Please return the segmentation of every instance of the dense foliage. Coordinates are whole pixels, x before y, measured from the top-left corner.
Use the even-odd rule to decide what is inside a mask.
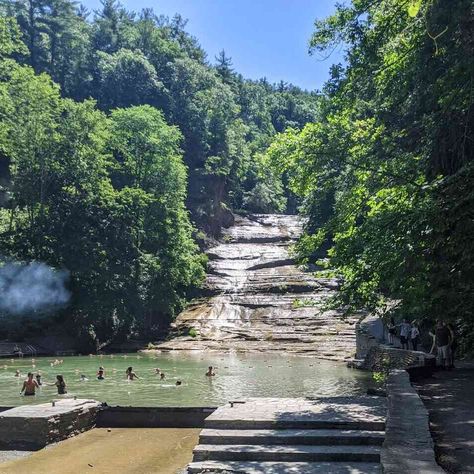
[[[199,227],[212,235],[218,235],[227,207],[255,211],[276,211],[284,209],[287,196],[277,176],[267,176],[255,155],[269,145],[272,136],[290,126],[299,128],[316,117],[317,95],[308,93],[285,83],[271,85],[264,79],[257,81],[246,80],[232,69],[232,60],[222,51],[212,65],[196,40],[185,31],[186,22],[179,14],[171,19],[156,15],[149,8],[138,13],[126,11],[116,0],[102,0],[102,9],[91,13],[70,0],[3,0],[5,14],[16,18],[29,51],[27,55],[14,55],[17,60],[32,67],[37,73],[46,72],[60,85],[62,94],[75,100],[96,99],[99,109],[106,111],[116,108],[147,104],[160,109],[168,123],[178,126],[183,136],[181,145],[189,171],[188,206]]]
[[[338,7],[334,16],[318,22],[310,44],[312,52],[326,52],[341,43],[347,47],[347,66],[334,66],[322,98],[320,120],[304,127],[302,131],[290,130],[279,136],[271,146],[267,156],[279,170],[287,175],[291,189],[303,198],[309,221],[306,234],[298,246],[302,258],[317,259],[328,249],[329,266],[343,276],[343,286],[337,302],[349,308],[364,307],[374,310],[391,310],[412,318],[431,320],[438,318],[459,322],[464,333],[472,332],[474,325],[474,214],[474,12],[471,0],[353,0],[352,4]],[[465,343],[474,338],[465,337]]]
[[[2,159],[8,161],[9,180],[3,207],[0,211],[0,241],[3,258],[25,261],[39,260],[57,268],[67,269],[70,274],[71,305],[67,309],[67,326],[86,341],[95,341],[97,348],[123,333],[129,334],[145,326],[150,330],[180,309],[188,292],[199,283],[203,273],[203,261],[192,238],[192,228],[185,208],[186,172],[179,147],[181,135],[177,128],[167,125],[161,112],[149,106],[139,106],[114,110],[109,117],[98,111],[92,101],[78,102],[61,98],[59,89],[46,74],[37,75],[32,68],[3,58],[1,62],[0,106]],[[2,28],[17,33],[15,23],[2,19]],[[16,51],[23,50],[18,42]],[[10,53],[14,46],[6,46]]]
[[[178,313],[203,279],[205,262],[195,242],[205,236],[195,228],[216,236],[232,208],[263,212],[284,210],[289,195],[277,173],[269,173],[263,152],[275,134],[290,126],[300,128],[314,118],[318,97],[287,84],[270,85],[266,80],[248,81],[232,69],[232,63],[223,50],[212,65],[196,40],[185,31],[186,22],[178,15],[169,20],[146,9],[139,14],[127,11],[115,0],[103,0],[101,10],[91,13],[71,0],[2,0],[0,10],[0,262],[40,262],[69,273],[70,304],[53,315],[53,321],[36,323],[41,315],[34,311],[24,319],[3,314],[0,337],[21,337],[50,324],[97,348],[132,335],[152,337]]]

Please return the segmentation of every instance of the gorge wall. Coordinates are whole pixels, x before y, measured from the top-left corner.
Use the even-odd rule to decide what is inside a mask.
[[[161,350],[273,351],[282,351],[310,355],[320,358],[335,360],[342,360],[355,356],[355,325],[360,315],[344,318],[341,311],[323,310],[324,301],[337,291],[339,282],[332,278],[317,278],[295,265],[290,255],[290,248],[302,232],[302,220],[298,216],[282,215],[251,215],[236,218],[235,225],[226,230],[221,243],[207,251],[210,260],[205,289],[209,296],[195,301],[179,315],[173,326],[170,340],[157,346]]]

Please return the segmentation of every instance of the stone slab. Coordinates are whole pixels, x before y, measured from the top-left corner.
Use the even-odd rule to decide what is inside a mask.
[[[101,403],[94,400],[86,399],[72,399],[65,399],[55,400],[55,406],[50,403],[46,403],[34,405],[26,405],[15,407],[0,413],[0,424],[3,418],[48,418],[80,409],[81,410],[87,410],[91,408],[95,408],[101,405]]]
[[[220,407],[205,420],[205,428],[244,429],[355,429],[374,430],[385,430],[386,400],[381,397],[367,397],[323,397],[311,399],[305,398],[249,398],[241,400],[241,403]]]
[[[200,461],[210,460],[249,461],[308,461],[363,462],[380,462],[380,446],[327,446],[305,445],[212,445],[201,444],[195,447],[193,461]]]
[[[381,474],[382,471],[380,465],[376,463],[344,463],[338,462],[334,463],[316,462],[266,462],[207,461],[203,462],[193,462],[188,467],[188,474],[199,474],[203,473],[210,474],[216,473],[263,474]]]

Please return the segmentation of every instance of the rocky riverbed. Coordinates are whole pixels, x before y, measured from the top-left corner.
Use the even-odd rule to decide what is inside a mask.
[[[221,243],[207,251],[210,261],[205,287],[208,297],[197,300],[179,315],[173,326],[170,340],[157,346],[159,350],[273,351],[283,351],[314,356],[322,359],[343,360],[355,355],[355,324],[359,316],[343,317],[341,311],[323,311],[324,301],[338,290],[338,280],[331,278],[318,278],[296,266],[290,254],[290,248],[302,232],[302,219],[296,216],[284,215],[251,215],[245,218],[238,217],[234,226],[226,230]]]

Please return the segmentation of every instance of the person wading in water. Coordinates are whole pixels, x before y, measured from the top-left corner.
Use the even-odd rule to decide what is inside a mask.
[[[35,394],[36,388],[40,388],[37,382],[33,377],[34,377],[33,373],[29,372],[27,376],[28,378],[24,381],[22,389],[20,393],[20,395],[24,392],[25,397],[26,396],[34,396]]]
[[[127,379],[131,381],[135,379],[139,379],[139,378],[133,370],[133,367],[128,367],[126,371],[126,375]]]
[[[56,386],[58,391],[58,395],[63,395],[67,393],[66,386],[66,384],[62,375],[57,375],[56,378],[57,379],[56,382],[52,385],[55,385]]]

